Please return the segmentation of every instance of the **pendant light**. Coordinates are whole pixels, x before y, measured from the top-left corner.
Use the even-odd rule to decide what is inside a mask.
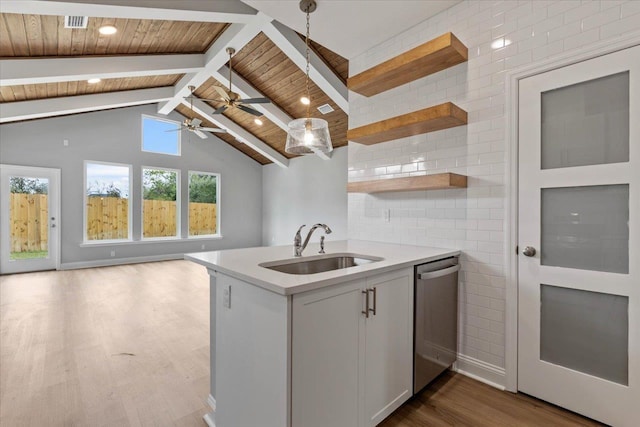
[[[296,119],[289,123],[288,128],[285,151],[291,154],[302,155],[322,153],[327,154],[333,150],[327,121],[319,118],[312,118],[310,113],[311,103],[307,104],[307,111],[306,118]],[[300,8],[306,15],[306,99],[311,100],[309,85],[310,51],[309,41],[310,27],[310,13],[316,10],[317,6],[315,0],[301,0],[299,4]]]

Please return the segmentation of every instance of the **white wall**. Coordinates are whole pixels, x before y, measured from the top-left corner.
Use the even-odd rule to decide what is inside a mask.
[[[379,195],[349,194],[349,238],[462,249],[460,349],[480,375],[490,373],[493,381],[502,382],[505,362],[505,246],[505,187],[506,169],[505,76],[508,71],[539,62],[574,49],[613,40],[638,29],[640,21],[640,1],[473,1],[463,2],[391,39],[350,61],[350,74],[353,75],[446,32],[451,31],[470,49],[468,62],[369,98],[350,92],[350,129],[359,126],[451,100],[469,113],[467,126],[370,146],[349,143],[349,181],[443,172],[452,172],[469,175],[469,184],[466,190],[390,193]],[[492,49],[491,42],[504,37],[512,43],[501,49]],[[383,211],[391,209],[391,222],[384,222]]]
[[[61,263],[67,268],[122,262],[130,258],[145,257],[159,258],[202,250],[202,244],[208,250],[255,246],[261,243],[262,166],[213,135],[206,140],[184,134],[182,141],[182,155],[178,157],[141,151],[141,114],[156,115],[156,105],[148,105],[0,125],[0,162],[8,164],[61,168],[61,232]],[[83,174],[85,160],[133,164],[132,184],[133,226],[133,239],[139,241],[141,233],[141,166],[157,166],[181,170],[182,209],[181,234],[186,237],[188,231],[186,219],[189,170],[221,173],[220,202],[222,239],[183,239],[175,241],[132,243],[80,247],[83,240],[83,196],[85,189]],[[183,117],[174,112],[169,118],[181,121]],[[68,146],[62,145],[65,138],[70,142]],[[115,251],[115,257],[111,257],[111,251]]]
[[[325,223],[332,229],[332,233],[326,237],[326,241],[335,240],[343,240],[347,238],[347,147],[334,149],[331,160],[323,160],[315,156],[304,156],[292,159],[289,164],[289,168],[285,169],[273,164],[264,166],[262,183],[263,189],[263,229],[262,243],[266,246],[292,244],[295,233],[298,227],[303,224],[308,225],[303,231],[303,238],[314,223]],[[319,241],[322,232],[317,230],[312,238],[313,243]]]

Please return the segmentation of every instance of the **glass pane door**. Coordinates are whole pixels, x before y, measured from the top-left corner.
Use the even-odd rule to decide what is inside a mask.
[[[57,269],[59,264],[59,177],[60,171],[55,169],[7,165],[0,165],[0,274]]]

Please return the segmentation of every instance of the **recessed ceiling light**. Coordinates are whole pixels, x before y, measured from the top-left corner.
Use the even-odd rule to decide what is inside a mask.
[[[112,35],[116,33],[117,32],[117,28],[114,26],[110,25],[106,25],[99,28],[99,33],[103,35]]]
[[[309,105],[310,103],[310,99],[308,97],[304,96],[300,98],[300,102],[305,105]]]
[[[92,78],[87,80],[87,82],[90,84],[96,84],[102,81],[101,80],[100,78]]]
[[[257,118],[255,118],[254,121],[254,123],[260,126],[264,125],[263,124],[263,121],[261,119]]]

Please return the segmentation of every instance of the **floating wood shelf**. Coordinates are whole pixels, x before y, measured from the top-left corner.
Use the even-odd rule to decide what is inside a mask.
[[[442,104],[414,112],[348,130],[347,135],[348,140],[367,145],[374,144],[406,137],[440,130],[467,124],[467,112],[450,102]]]
[[[433,190],[444,189],[467,188],[467,177],[465,176],[452,173],[443,173],[439,174],[427,175],[408,177],[366,181],[348,182],[347,191],[351,193],[376,193],[381,192],[404,191]]]
[[[347,82],[348,89],[356,92],[365,96],[372,96],[442,70],[467,61],[468,55],[467,47],[451,33],[449,32],[354,76],[349,78]]]

